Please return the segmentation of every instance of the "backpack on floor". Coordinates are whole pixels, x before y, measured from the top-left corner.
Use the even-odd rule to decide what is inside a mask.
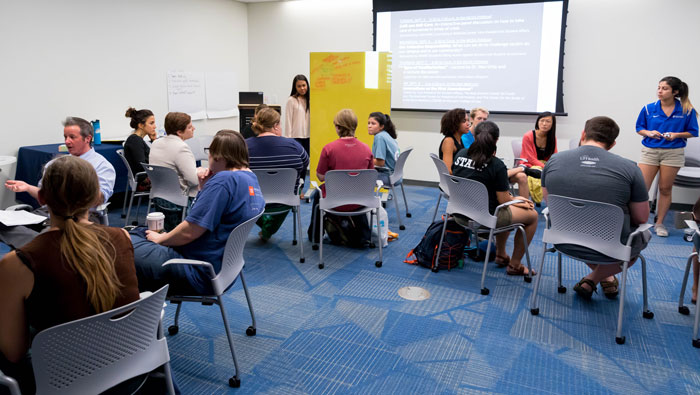
[[[449,218],[446,228],[439,259],[436,259],[437,250],[443,226],[443,221],[439,220],[434,222],[430,225],[422,239],[418,245],[408,253],[404,262],[429,268],[436,273],[440,269],[445,269],[449,270],[454,267],[458,266],[460,260],[463,260],[465,246],[469,244],[469,232],[453,220]],[[408,259],[413,255],[415,259]]]
[[[331,244],[338,245],[343,245],[354,248],[363,248],[370,244],[371,233],[367,216],[363,214],[352,216],[339,216],[329,213],[324,215],[324,223],[325,231],[329,238]]]

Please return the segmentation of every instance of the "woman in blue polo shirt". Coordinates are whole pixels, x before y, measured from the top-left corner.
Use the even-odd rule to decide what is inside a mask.
[[[649,189],[658,171],[659,177],[659,193],[657,207],[657,218],[654,228],[657,236],[666,237],[669,233],[662,223],[671,203],[671,193],[673,184],[678,171],[685,164],[684,149],[686,145],[686,138],[698,137],[698,127],[697,114],[688,97],[688,87],[686,83],[675,77],[668,76],[663,78],[659,83],[657,90],[658,101],[648,104],[642,108],[636,123],[636,129],[638,134],[644,137],[643,141],[642,154],[639,161],[639,166],[644,176],[647,188]]]

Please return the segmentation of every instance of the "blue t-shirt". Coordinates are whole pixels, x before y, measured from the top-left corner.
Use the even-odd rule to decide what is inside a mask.
[[[693,136],[698,137],[698,124],[696,111],[693,109],[688,113],[684,114],[680,101],[676,100],[674,109],[670,117],[666,116],[662,108],[660,101],[648,104],[642,108],[636,123],[636,131],[645,130],[655,130],[661,133],[671,132],[673,133],[690,132]],[[679,138],[669,141],[663,138],[657,139],[649,137],[645,137],[642,141],[643,145],[649,148],[663,148],[667,149],[678,148],[682,148],[686,146],[686,138]]]
[[[465,149],[467,149],[471,146],[475,139],[473,133],[472,135],[471,130],[470,130],[466,132],[468,133],[463,134],[461,138],[462,144],[463,145]]]
[[[185,220],[207,229],[203,235],[188,244],[173,248],[185,258],[205,261],[211,263],[217,273],[220,271],[226,243],[231,232],[235,227],[263,211],[265,204],[256,176],[251,171],[220,171],[208,180],[204,187],[198,194]],[[199,268],[186,265],[188,281],[201,292],[211,287],[202,282],[201,278],[207,278]]]
[[[393,139],[387,131],[382,131],[375,135],[372,150],[373,158],[385,160],[385,167],[389,168],[393,173],[396,162],[400,154],[398,145],[395,139]]]

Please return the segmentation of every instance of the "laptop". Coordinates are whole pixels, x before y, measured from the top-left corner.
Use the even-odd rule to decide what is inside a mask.
[[[239,104],[263,104],[263,92],[239,92]]]

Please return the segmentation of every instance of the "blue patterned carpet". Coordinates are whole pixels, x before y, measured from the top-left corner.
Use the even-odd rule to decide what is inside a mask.
[[[384,250],[384,267],[373,266],[379,250],[360,250],[324,245],[326,269],[318,270],[318,253],[305,241],[306,263],[300,264],[298,247],[291,244],[291,214],[280,232],[264,245],[252,231],[246,249],[245,273],[257,318],[257,337],[244,335],[251,320],[240,284],[235,284],[225,298],[241,372],[241,389],[231,389],[227,385],[233,366],[218,308],[191,303],[183,305],[179,335],[168,337],[174,375],[184,394],[247,393],[304,394],[365,393],[698,393],[700,389],[700,350],[691,346],[694,305],[688,317],[676,311],[685,262],[692,246],[682,240],[682,231],[673,229],[669,238],[654,238],[644,253],[648,261],[649,303],[655,315],[653,320],[642,319],[641,265],[636,265],[629,271],[623,335],[628,339],[623,346],[615,343],[618,300],[608,301],[600,292],[589,303],[575,296],[571,288],[588,270],[583,264],[564,258],[564,284],[569,290],[564,294],[556,293],[555,254],[547,254],[540,292],[540,316],[530,315],[528,302],[534,286],[490,264],[486,281],[492,293],[483,297],[479,291],[481,265],[468,260],[463,269],[436,272],[403,263],[404,256],[418,243],[429,224],[437,197],[436,188],[407,186],[412,218],[404,218],[408,228]],[[407,285],[427,288],[432,297],[423,301],[408,301],[398,297],[397,290]],[[530,249],[533,266],[538,265],[542,250],[541,239],[543,220]],[[310,204],[302,204],[304,235],[310,219]],[[395,209],[389,204],[390,229],[398,231]],[[173,321],[175,307],[166,307],[165,326]],[[686,303],[691,303],[688,289]]]

